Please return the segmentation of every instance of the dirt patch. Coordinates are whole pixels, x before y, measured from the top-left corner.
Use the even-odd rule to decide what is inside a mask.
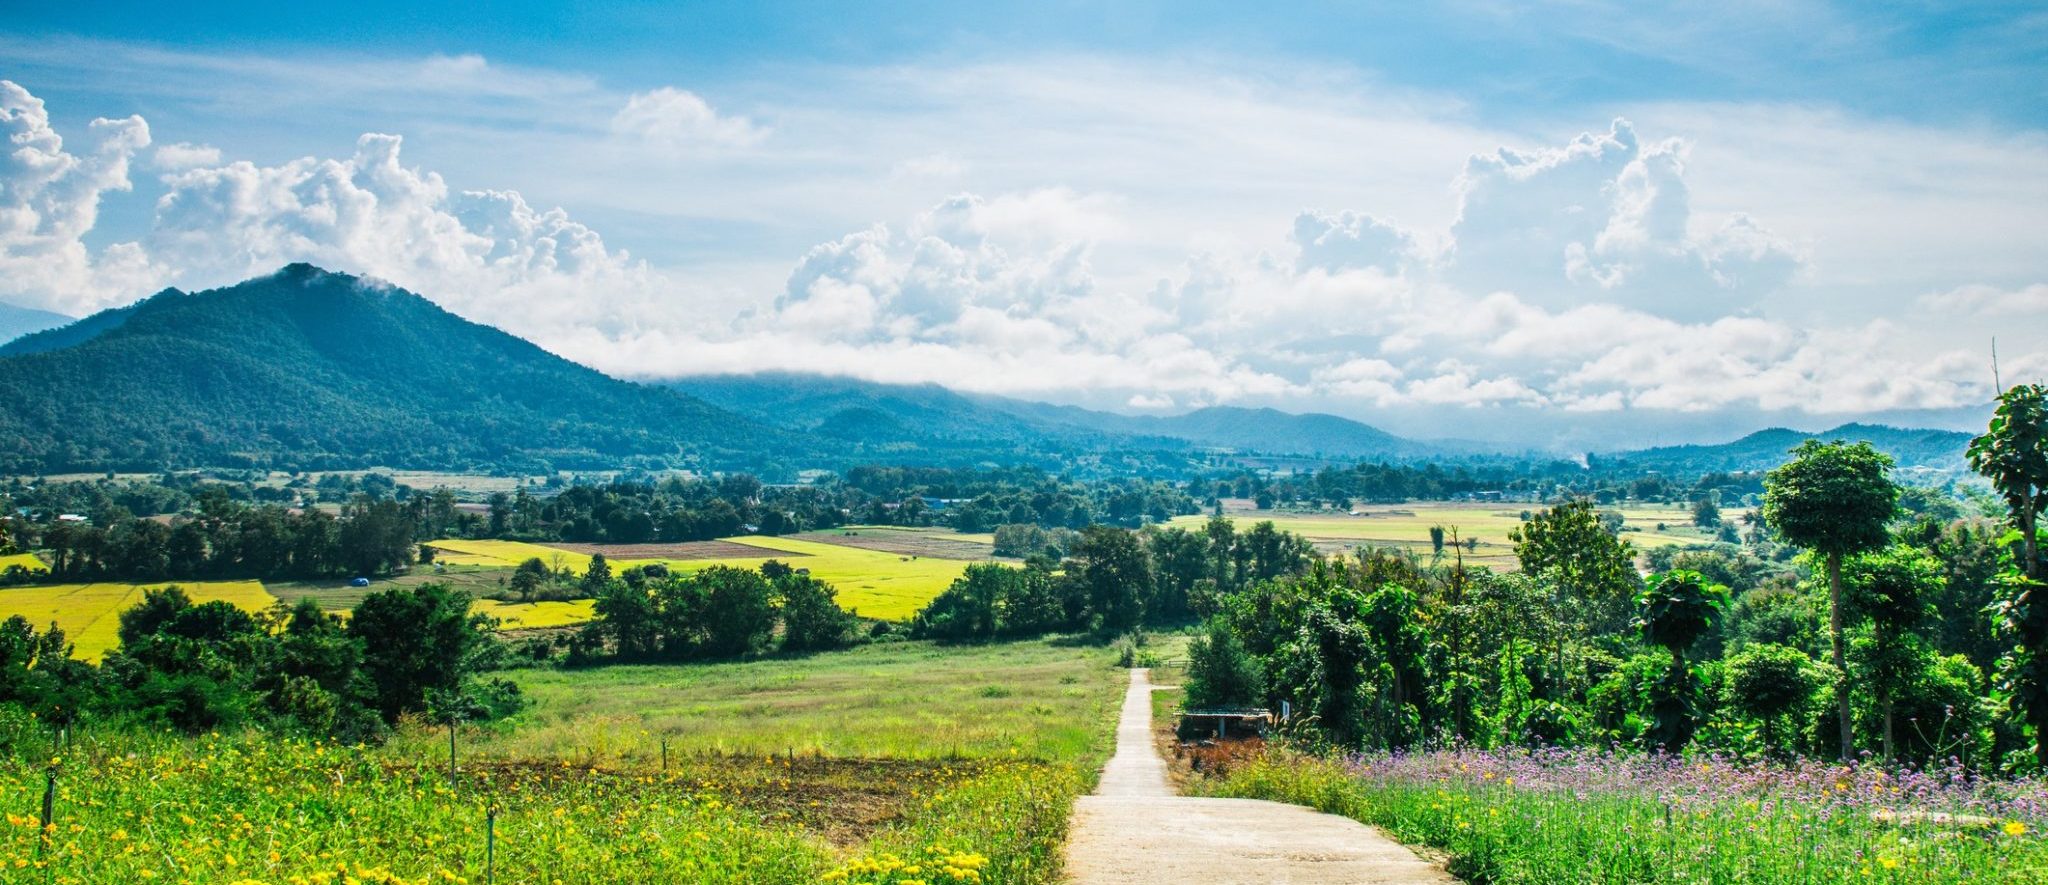
[[[991,545],[927,534],[865,531],[859,530],[831,530],[796,534],[795,539],[922,558],[985,562],[994,558]]]
[[[801,557],[807,554],[777,550],[724,540],[635,544],[599,544],[551,543],[547,546],[582,554],[602,554],[611,560],[643,560],[647,559],[694,560],[760,558],[773,558],[780,559]]]
[[[477,761],[463,764],[463,776],[487,790],[515,790],[573,781],[595,781],[625,789],[643,790],[649,802],[664,794],[695,799],[713,797],[772,822],[798,826],[844,848],[863,844],[881,829],[905,819],[921,806],[922,798],[979,776],[983,766],[978,761],[841,758],[812,756],[677,755],[664,775],[658,761],[648,768],[600,768],[533,761]]]

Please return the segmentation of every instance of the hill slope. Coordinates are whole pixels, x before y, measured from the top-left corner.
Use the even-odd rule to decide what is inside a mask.
[[[31,334],[58,327],[72,322],[73,318],[57,313],[18,306],[0,302],[0,342],[7,342]]]
[[[460,319],[415,294],[298,264],[267,277],[190,296],[173,290],[26,341],[0,361],[0,472],[27,472],[237,465],[302,468],[370,466],[457,468],[487,464],[577,468],[692,464],[751,469],[764,451],[801,455],[812,451],[806,442],[673,391],[621,381],[547,353],[524,340]]]

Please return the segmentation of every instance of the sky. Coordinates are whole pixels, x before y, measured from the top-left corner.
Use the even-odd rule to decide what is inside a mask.
[[[839,374],[1150,414],[1228,403],[1343,414],[1405,434],[1588,449],[1724,438],[1772,424],[1819,429],[1852,420],[1978,426],[1998,382],[2043,380],[2048,363],[2048,10],[2036,4],[1618,3],[1296,4],[1283,12],[1240,3],[908,3],[359,4],[309,15],[293,4],[0,3],[0,133],[0,300],[79,316],[174,286],[196,292],[306,261],[401,286],[603,371],[638,379],[783,370]]]

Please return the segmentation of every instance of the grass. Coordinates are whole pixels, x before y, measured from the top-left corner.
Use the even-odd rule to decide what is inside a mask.
[[[486,809],[496,809],[494,882],[509,885],[588,882],[1043,884],[1055,881],[1068,812],[1106,754],[1125,673],[1109,667],[1106,649],[1056,641],[953,648],[892,642],[806,658],[728,664],[517,672],[536,705],[513,720],[461,732],[459,777],[447,779],[445,731],[414,723],[381,749],[344,748],[275,735],[219,735],[187,740],[87,730],[60,750],[38,724],[0,712],[0,798],[9,820],[0,830],[0,883],[169,883],[433,885],[484,881]],[[55,827],[40,861],[35,818],[47,764],[60,770]],[[672,754],[665,765],[654,735],[668,735]]]
[[[119,613],[141,602],[146,591],[174,585],[183,589],[195,602],[223,600],[251,612],[261,612],[278,602],[259,581],[195,581],[160,584],[140,584],[109,582],[0,588],[0,619],[21,614],[40,630],[54,622],[75,646],[74,657],[96,662],[118,645]]]
[[[1202,793],[1298,803],[1376,825],[1400,841],[1429,846],[1447,854],[1450,872],[1480,885],[1551,885],[1555,883],[1932,883],[2048,881],[2047,789],[2041,781],[1977,781],[1959,772],[1914,773],[1807,761],[1792,766],[1559,751],[1483,753],[1468,751],[1331,761],[1280,751],[1259,756],[1194,784]]]
[[[770,661],[688,665],[615,666],[586,670],[516,671],[514,678],[535,702],[516,728],[488,739],[488,752],[513,757],[547,757],[608,764],[657,759],[662,739],[676,752],[824,755],[897,758],[984,757],[1068,760],[1106,749],[1101,742],[1121,696],[1125,672],[1108,667],[1109,653],[1101,648],[1055,640],[951,647],[925,642],[877,643],[841,652]]]

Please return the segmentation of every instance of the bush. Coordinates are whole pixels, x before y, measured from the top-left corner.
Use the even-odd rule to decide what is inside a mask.
[[[1210,621],[1205,635],[1192,640],[1189,646],[1189,669],[1185,685],[1185,706],[1190,709],[1241,708],[1255,706],[1263,695],[1264,679],[1260,666],[1225,622],[1219,619]]]

